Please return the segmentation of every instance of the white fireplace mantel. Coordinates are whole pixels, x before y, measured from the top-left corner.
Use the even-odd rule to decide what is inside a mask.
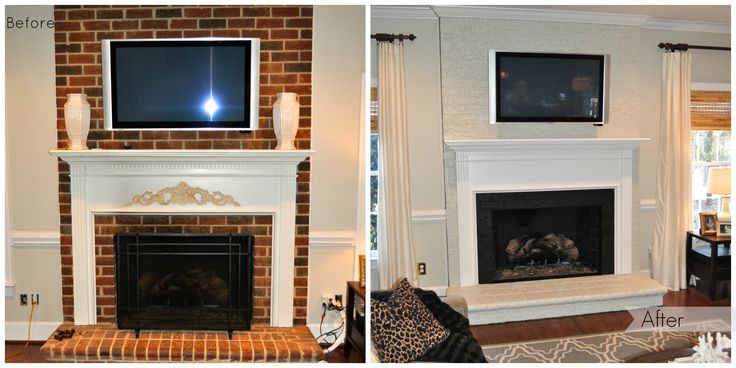
[[[131,213],[142,214],[261,214],[273,216],[271,291],[271,326],[287,327],[293,324],[295,219],[296,207],[296,180],[298,164],[313,154],[310,150],[81,150],[51,150],[50,154],[68,162],[70,167],[71,193],[74,318],[77,325],[96,324],[94,228],[94,215],[99,214]],[[233,198],[229,203],[179,204],[144,204],[132,202],[133,198],[148,191],[155,193],[162,189],[175,187],[183,182],[192,187],[199,187],[210,193],[219,192]]]
[[[650,139],[624,138],[619,139],[503,139],[481,140],[447,140],[446,145],[456,153],[457,199],[459,243],[459,254],[460,286],[473,286],[478,284],[478,266],[475,197],[476,193],[542,191],[612,188],[615,192],[615,251],[614,274],[631,274],[632,190],[632,158],[634,149]]]

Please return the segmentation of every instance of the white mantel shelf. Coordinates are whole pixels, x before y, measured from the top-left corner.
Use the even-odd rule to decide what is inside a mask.
[[[632,161],[634,149],[650,140],[645,138],[579,138],[568,139],[496,139],[474,140],[449,140],[444,143],[455,152],[458,215],[460,287],[478,285],[476,193],[547,191],[595,189],[615,189],[615,241],[614,274],[631,274],[632,184]]]
[[[116,149],[112,150],[92,149],[90,150],[51,150],[50,154],[58,157],[68,162],[111,162],[134,161],[179,162],[234,162],[285,163],[302,161],[313,154],[313,150],[234,150],[230,149],[216,150],[136,150]]]
[[[632,150],[642,144],[649,142],[649,138],[566,138],[562,139],[494,139],[472,140],[448,140],[444,142],[454,151],[459,152],[502,151],[507,151],[511,148],[519,148],[525,151],[544,151],[552,148],[556,149],[575,150],[585,149],[589,150],[604,151],[623,149]]]
[[[94,215],[101,214],[131,213],[142,214],[218,214],[271,215],[273,219],[271,285],[271,326],[289,327],[293,324],[296,194],[297,165],[314,154],[312,150],[92,150],[51,150],[50,154],[70,163],[71,194],[74,320],[77,325],[96,324],[95,250],[94,241]],[[132,201],[134,197],[147,192],[155,193],[161,190],[175,187],[182,182],[192,187],[201,188],[212,194],[219,192],[233,198],[229,203],[148,204]]]

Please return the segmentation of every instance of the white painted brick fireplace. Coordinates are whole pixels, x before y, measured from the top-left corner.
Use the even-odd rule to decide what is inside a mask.
[[[631,274],[632,251],[632,162],[634,149],[649,139],[501,139],[479,140],[447,140],[446,145],[455,152],[456,160],[459,249],[459,288],[449,288],[448,294],[465,296],[468,302],[471,324],[504,322],[515,318],[504,309],[521,306],[530,311],[523,317],[531,319],[554,317],[545,313],[546,306],[556,303],[556,299],[568,306],[558,308],[560,315],[567,315],[624,309],[628,307],[656,304],[664,292],[654,281],[637,279],[628,283],[620,277]],[[478,284],[478,257],[476,209],[476,194],[543,191],[580,190],[584,189],[613,189],[615,193],[614,206],[614,275],[595,276],[595,283],[603,286],[606,282],[629,285],[631,289],[616,287],[616,298],[623,297],[618,303],[600,302],[606,299],[606,287],[595,302],[587,306],[569,307],[574,300],[575,289],[568,292],[543,295],[535,292],[543,284],[546,290],[554,290],[557,286],[551,285],[564,281],[550,280],[523,281],[509,284]],[[582,282],[566,282],[565,286],[559,286],[559,290],[567,290],[569,285],[582,284]]]

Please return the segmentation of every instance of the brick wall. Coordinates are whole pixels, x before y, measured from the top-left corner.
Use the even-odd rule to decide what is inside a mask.
[[[299,130],[296,141],[297,149],[310,149],[311,106],[312,6],[55,6],[57,140],[59,149],[67,147],[69,142],[64,128],[63,107],[68,93],[86,93],[91,107],[91,126],[87,145],[91,148],[118,149],[127,144],[134,149],[273,149],[276,145],[272,124],[272,106],[278,92],[297,92],[301,104]],[[209,131],[103,131],[101,51],[101,39],[207,37],[217,37],[257,37],[261,39],[259,129],[250,133]],[[306,314],[310,164],[305,162],[298,167],[297,220],[296,235],[294,324],[306,324]],[[70,182],[68,165],[60,160],[58,167],[59,182],[60,220],[64,319],[73,321]]]
[[[217,215],[95,215],[95,238],[97,322],[115,322],[116,310],[116,293],[114,235],[118,233],[246,233],[256,236],[253,251],[254,279],[253,302],[253,325],[268,325],[270,321],[272,236],[272,216]]]

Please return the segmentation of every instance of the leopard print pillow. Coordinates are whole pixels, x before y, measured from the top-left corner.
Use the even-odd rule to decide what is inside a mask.
[[[382,362],[389,362],[402,363],[412,361],[424,354],[437,344],[445,340],[449,335],[449,331],[437,321],[428,309],[417,297],[408,281],[405,277],[398,284],[392,294],[385,303],[371,299],[371,328],[372,338],[379,357]]]

